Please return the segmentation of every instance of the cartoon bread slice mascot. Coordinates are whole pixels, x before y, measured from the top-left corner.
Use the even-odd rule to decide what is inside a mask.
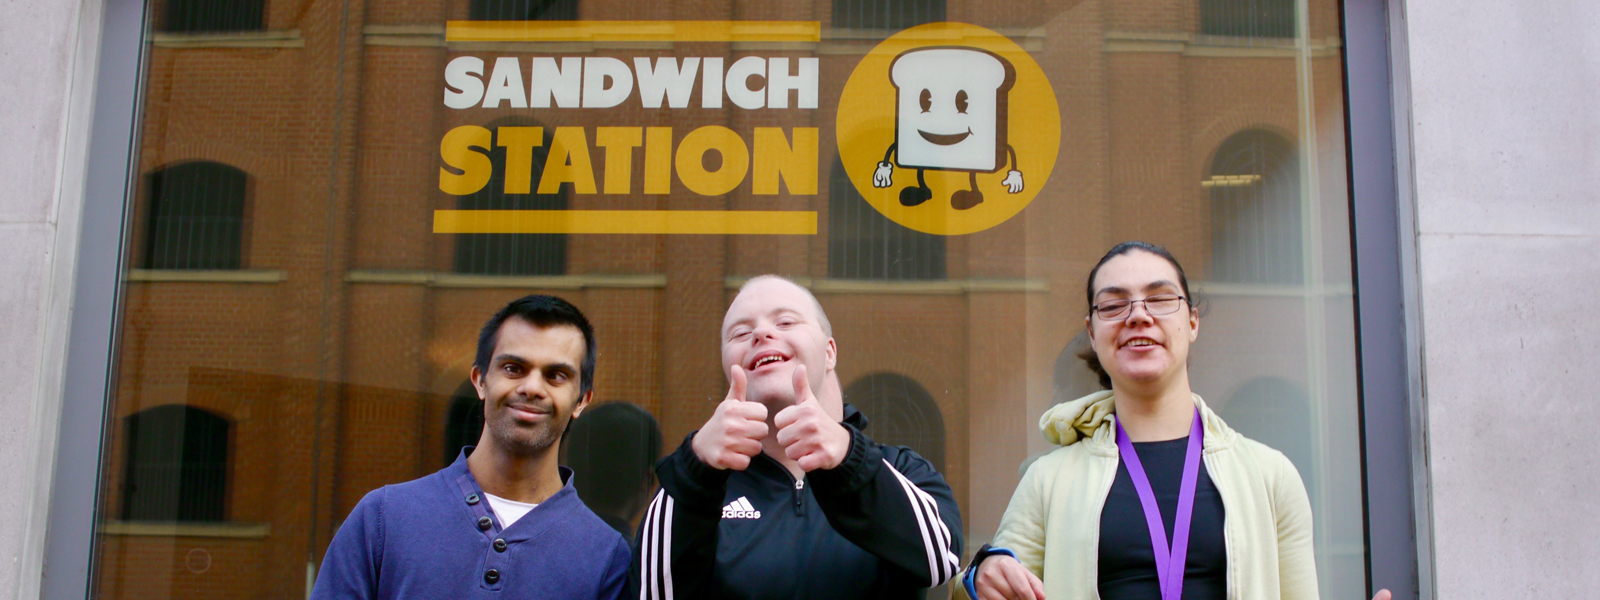
[[[891,187],[894,165],[917,169],[917,186],[902,188],[899,198],[903,206],[918,206],[933,197],[923,175],[927,169],[966,172],[969,178],[968,189],[954,191],[950,205],[957,210],[971,209],[984,201],[975,176],[980,172],[993,173],[1008,165],[1012,166],[1002,184],[1012,195],[1023,190],[1022,173],[1018,170],[1015,151],[1007,142],[1007,95],[1016,78],[1012,64],[994,53],[966,47],[930,47],[903,52],[890,65],[890,78],[897,91],[896,136],[873,175],[873,187]]]

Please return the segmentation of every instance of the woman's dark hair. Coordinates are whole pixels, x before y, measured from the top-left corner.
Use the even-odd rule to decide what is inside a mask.
[[[1141,241],[1125,241],[1111,248],[1095,265],[1088,274],[1085,286],[1087,305],[1094,306],[1094,282],[1100,268],[1112,258],[1140,251],[1155,255],[1167,261],[1177,273],[1181,290],[1186,302],[1192,310],[1196,306],[1196,300],[1190,291],[1184,269],[1168,250],[1161,246]],[[1106,389],[1112,389],[1112,380],[1101,364],[1092,344],[1077,355],[1085,362],[1088,369],[1094,373],[1102,387]]]

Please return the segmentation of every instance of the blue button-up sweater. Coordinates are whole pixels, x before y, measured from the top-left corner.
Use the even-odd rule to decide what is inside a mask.
[[[374,490],[364,497],[340,528],[327,551],[312,594],[314,600],[350,599],[577,598],[622,598],[632,553],[622,537],[581,503],[573,487],[571,471],[562,467],[563,488],[506,529],[502,528],[467,467],[465,450],[452,465],[427,477]]]

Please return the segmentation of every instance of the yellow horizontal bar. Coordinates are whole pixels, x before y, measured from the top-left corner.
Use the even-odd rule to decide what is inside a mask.
[[[435,210],[433,232],[454,234],[513,233],[614,234],[816,235],[817,231],[817,214],[813,211],[701,211],[679,210]]]
[[[452,42],[763,42],[820,42],[820,22],[814,21],[448,21],[446,27],[445,41]]]

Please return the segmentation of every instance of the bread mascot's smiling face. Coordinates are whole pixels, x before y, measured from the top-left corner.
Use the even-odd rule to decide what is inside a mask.
[[[903,167],[982,172],[993,172],[1006,165],[1007,131],[1007,95],[1016,77],[1010,62],[990,52],[971,48],[936,47],[911,50],[896,57],[890,68],[891,80],[897,91],[896,139],[898,163]]]

